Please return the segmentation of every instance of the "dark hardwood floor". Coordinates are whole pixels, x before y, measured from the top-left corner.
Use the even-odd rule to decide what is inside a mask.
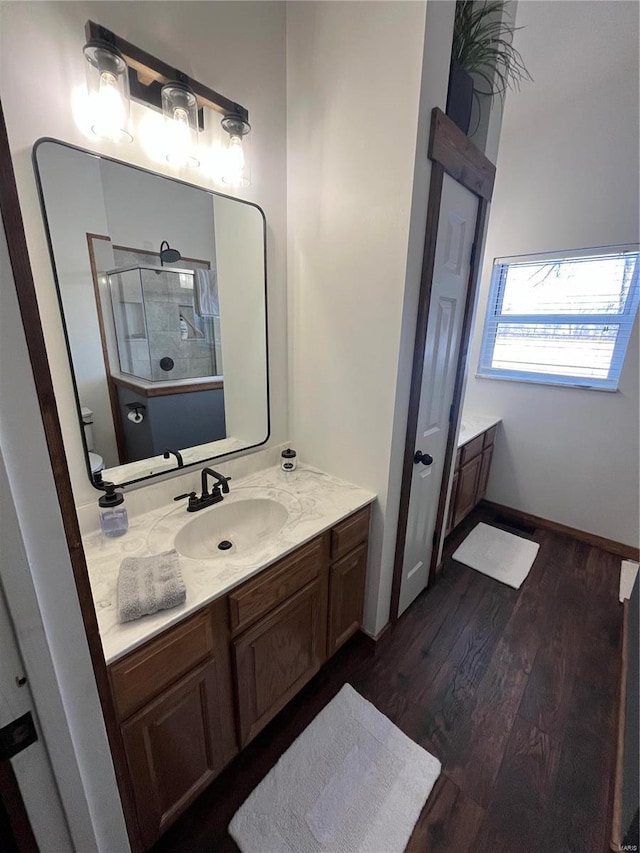
[[[153,849],[155,853],[238,853],[225,829],[236,810],[280,756],[347,681],[414,740],[442,760],[443,770],[416,825],[406,853],[604,853],[608,848],[619,672],[622,611],[617,599],[620,559],[568,537],[537,528],[527,533],[504,527],[541,543],[531,574],[518,592],[453,561],[450,556],[477,521],[497,522],[492,511],[479,506],[451,535],[445,547],[445,567],[441,579],[408,609],[374,658],[357,636],[343,649],[225,771]]]

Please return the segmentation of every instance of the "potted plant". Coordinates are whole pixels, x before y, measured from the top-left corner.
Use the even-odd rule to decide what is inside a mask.
[[[454,26],[447,106],[447,114],[464,132],[468,132],[474,96],[504,96],[507,88],[518,89],[522,80],[532,79],[518,50],[512,46],[512,36],[517,29],[505,15],[506,0],[486,0],[482,3],[471,0],[456,0]]]

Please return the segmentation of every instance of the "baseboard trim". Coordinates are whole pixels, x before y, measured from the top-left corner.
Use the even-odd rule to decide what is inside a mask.
[[[556,522],[497,503],[491,501],[483,500],[482,505],[518,520],[559,533],[569,535],[581,541],[621,557],[637,561],[640,559],[640,549]]]
[[[360,635],[364,641],[365,645],[372,655],[377,655],[385,647],[391,636],[392,630],[392,623],[388,622],[375,636],[369,634],[362,629],[360,629]]]

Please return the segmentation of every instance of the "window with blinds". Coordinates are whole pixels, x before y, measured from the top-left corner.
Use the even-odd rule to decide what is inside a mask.
[[[639,302],[639,246],[624,246],[542,255],[495,259],[478,371],[480,376],[616,391]]]

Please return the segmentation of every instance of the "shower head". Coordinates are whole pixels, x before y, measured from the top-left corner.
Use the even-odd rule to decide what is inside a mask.
[[[166,263],[171,264],[180,261],[182,256],[178,250],[170,247],[168,241],[162,241],[160,248],[160,261],[162,266]]]

